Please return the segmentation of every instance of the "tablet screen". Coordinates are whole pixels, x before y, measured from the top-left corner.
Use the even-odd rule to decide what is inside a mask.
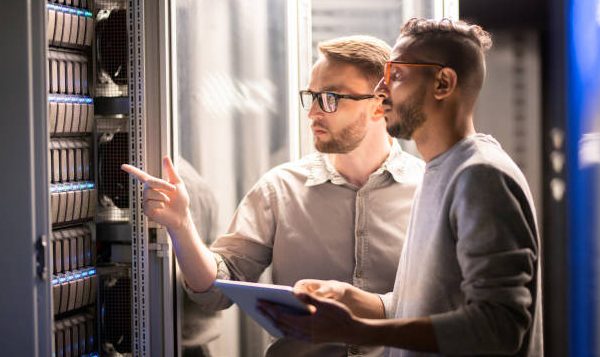
[[[273,324],[270,319],[264,316],[257,308],[258,300],[263,300],[275,303],[289,308],[294,312],[300,314],[310,314],[308,307],[294,295],[291,287],[287,286],[245,282],[222,280],[218,279],[214,282],[214,286],[221,290],[224,294],[240,307],[243,311],[249,315],[272,335],[275,337],[283,337],[283,335]]]

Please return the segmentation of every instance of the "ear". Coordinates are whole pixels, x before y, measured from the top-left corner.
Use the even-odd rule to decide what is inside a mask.
[[[447,67],[445,67],[437,72],[435,80],[434,97],[438,100],[442,100],[448,97],[456,90],[458,77],[454,69]]]

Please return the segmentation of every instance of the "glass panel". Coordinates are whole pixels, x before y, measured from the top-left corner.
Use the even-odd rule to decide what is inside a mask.
[[[286,6],[297,6],[297,2],[281,0],[228,0],[216,2],[205,0],[176,0],[175,4],[176,86],[177,145],[180,155],[177,159],[179,170],[186,171],[187,180],[196,182],[194,195],[200,198],[191,204],[201,233],[207,243],[225,231],[238,202],[259,177],[273,166],[289,160],[290,97],[298,95],[288,91],[291,78],[298,78],[297,67],[290,74],[288,68],[288,46],[299,39],[287,38],[287,18],[291,12]],[[375,35],[393,44],[402,20],[406,14],[421,15],[433,14],[435,1],[405,2],[397,0],[353,1],[312,1],[313,33],[302,37],[299,42],[307,41],[306,37],[312,37],[314,44],[323,39],[358,33]],[[221,337],[208,343],[214,355],[261,355],[265,346],[265,335],[255,330],[252,325],[229,310],[224,313],[218,328],[211,327],[189,303],[183,305],[182,320],[184,320],[182,344],[202,344],[220,334]],[[311,49],[300,46],[303,53]],[[204,332],[190,335],[186,331]],[[308,78],[299,78],[303,83]]]
[[[354,35],[358,34],[375,36],[393,45],[404,17],[403,0],[373,0],[369,1],[359,0],[312,0],[313,57],[314,61],[318,56],[317,44],[322,41],[341,36]]]
[[[179,134],[177,138],[180,154],[177,165],[185,180],[191,183],[192,207],[201,236],[208,244],[219,234],[224,233],[238,203],[243,196],[269,168],[289,160],[288,109],[288,77],[286,46],[286,0],[232,0],[222,1],[176,0],[176,86],[177,96],[175,100]],[[234,308],[225,311],[219,321],[197,310],[193,303],[188,301],[183,304],[182,347],[208,343],[212,354],[226,356],[262,354],[264,334],[258,334],[244,322],[240,325]]]

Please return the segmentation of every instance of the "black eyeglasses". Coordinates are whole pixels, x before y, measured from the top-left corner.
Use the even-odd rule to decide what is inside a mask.
[[[371,94],[367,95],[360,95],[338,94],[337,93],[324,91],[325,92],[314,92],[307,90],[303,90],[299,92],[302,106],[305,110],[310,110],[313,102],[317,100],[321,109],[324,112],[328,113],[332,113],[336,111],[338,107],[338,103],[340,99],[363,100],[373,98],[376,96]]]

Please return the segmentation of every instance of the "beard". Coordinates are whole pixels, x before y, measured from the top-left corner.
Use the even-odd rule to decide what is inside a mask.
[[[362,141],[366,135],[366,119],[364,115],[362,115],[355,121],[345,126],[339,133],[334,133],[328,130],[330,137],[328,140],[322,140],[315,136],[315,147],[320,153],[337,154],[348,153],[356,148]]]
[[[420,127],[425,122],[426,118],[422,110],[425,96],[425,90],[423,89],[412,98],[403,103],[393,107],[393,118],[387,118],[387,124],[386,128],[389,134],[393,137],[408,140],[410,140],[414,131]]]

